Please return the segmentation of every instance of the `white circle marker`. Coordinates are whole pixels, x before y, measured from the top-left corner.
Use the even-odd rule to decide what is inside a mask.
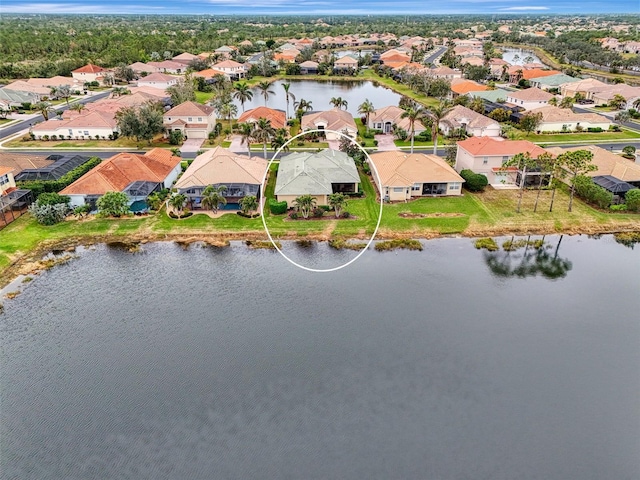
[[[373,162],[365,149],[349,136],[335,130],[323,129],[314,129],[301,132],[289,140],[275,152],[272,158],[269,162],[267,168],[263,177],[261,186],[262,200],[264,201],[263,211],[261,216],[263,225],[269,239],[277,251],[289,262],[297,267],[307,271],[322,273],[337,271],[355,262],[367,250],[374,240],[380,225],[382,217],[383,203],[383,197],[380,193],[380,206],[377,223],[374,232],[364,248],[351,260],[339,266],[325,269],[318,269],[305,266],[298,263],[287,256],[278,246],[272,237],[267,226],[264,212],[264,208],[267,207],[265,193],[266,180],[272,164],[285,146],[299,137],[304,136],[310,133],[325,133],[330,132],[348,139],[354,143],[365,155],[371,168],[375,175],[375,180],[378,185],[379,192],[382,193],[379,174]]]

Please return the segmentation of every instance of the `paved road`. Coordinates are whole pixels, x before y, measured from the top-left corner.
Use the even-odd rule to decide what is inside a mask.
[[[0,130],[0,140],[8,137],[28,128],[33,124],[41,122],[44,120],[43,115],[37,115],[37,116],[17,123]],[[110,95],[111,91],[104,91],[82,99],[72,103],[78,103],[85,104],[105,98]],[[55,105],[55,110],[67,110],[68,108],[66,104]]]
[[[437,49],[432,53],[429,56],[425,57],[424,62],[425,64],[434,63],[435,60],[441,55],[446,52],[447,48],[447,47],[443,46],[441,47],[437,47]]]

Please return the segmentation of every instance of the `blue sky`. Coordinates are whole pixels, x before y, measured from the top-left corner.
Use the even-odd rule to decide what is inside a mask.
[[[305,14],[322,16],[344,14],[408,14],[477,13],[481,14],[518,13],[640,13],[640,0],[594,1],[566,0],[551,1],[547,0],[449,0],[445,1],[423,0],[274,0],[111,0],[107,2],[87,0],[60,0],[27,2],[18,0],[0,0],[0,13],[33,13],[116,14],[120,13],[173,14],[177,13],[190,14]]]

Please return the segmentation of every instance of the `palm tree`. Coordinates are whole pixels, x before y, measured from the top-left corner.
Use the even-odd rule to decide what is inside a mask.
[[[253,134],[254,128],[252,124],[248,123],[243,123],[239,125],[241,140],[241,144],[247,144],[248,154],[249,158],[251,158],[251,154],[250,145],[253,138]]]
[[[276,151],[281,148],[284,152],[289,151],[289,147],[287,143],[287,139],[286,136],[281,133],[276,132],[276,134],[273,138],[271,142],[271,148],[275,151]]]
[[[294,107],[296,110],[296,116],[299,122],[301,123],[302,116],[305,115],[303,114],[312,110],[312,101],[308,101],[302,98],[298,102],[294,102]]]
[[[230,101],[225,101],[220,104],[216,105],[217,113],[222,117],[227,119],[229,124],[229,129],[230,131],[232,126],[231,119],[237,115],[237,106]]]
[[[243,213],[248,214],[251,212],[256,210],[258,206],[257,198],[253,195],[247,195],[242,198],[239,203]]]
[[[329,196],[329,205],[334,208],[336,218],[340,217],[341,210],[347,205],[347,198],[344,194],[340,193],[335,193],[330,195]]]
[[[402,113],[402,118],[407,118],[409,121],[411,141],[411,148],[410,153],[413,153],[414,148],[415,126],[415,122],[420,120],[425,116],[425,112],[424,107],[418,106],[416,107],[412,107]],[[437,136],[437,127],[432,126],[432,131],[435,127]]]
[[[286,106],[286,118],[288,121],[289,117],[289,116],[288,112],[290,100],[291,98],[295,103],[295,95],[289,91],[290,89],[291,84],[289,83],[283,83],[282,86],[285,92]]]
[[[548,104],[554,106],[558,106],[558,98],[556,97],[551,97],[553,98],[549,99]]]
[[[484,114],[485,110],[484,100],[480,97],[474,97],[469,106],[470,109],[474,111],[479,113]]]
[[[614,120],[621,124],[625,123],[631,120],[631,115],[629,111],[627,110],[623,110],[619,112],[615,116]]]
[[[267,143],[271,140],[275,133],[275,129],[271,125],[271,120],[260,117],[256,123],[254,128],[253,137],[259,142],[263,142],[263,147],[264,157],[266,160],[267,156],[266,149]]]
[[[348,105],[348,104],[347,100],[343,99],[341,98],[343,97],[332,97],[330,101],[330,105],[331,104],[336,108],[342,109],[343,107],[346,109]]]
[[[245,110],[245,102],[250,101],[253,97],[253,92],[246,82],[239,82],[234,85],[234,89],[233,98],[237,99],[241,104],[243,113]]]
[[[41,101],[36,103],[35,103],[32,108],[37,111],[40,112],[43,117],[45,121],[49,119],[49,114],[53,112],[50,102]]]
[[[177,213],[181,217],[184,206],[186,203],[187,199],[186,195],[182,194],[174,194],[169,198],[168,203]]]
[[[366,127],[368,128],[369,126],[369,122],[370,114],[375,112],[375,110],[374,106],[371,101],[370,102],[367,98],[363,103],[359,105],[358,109],[358,113],[365,116]]]
[[[75,111],[79,113],[84,109],[85,109],[85,105],[82,103],[75,103],[69,107],[69,110]]]
[[[260,90],[261,94],[264,98],[265,104],[265,106],[267,106],[267,102],[269,95],[276,93],[272,90],[270,90],[271,85],[270,82],[266,81],[262,81],[257,84],[257,88]]]
[[[440,102],[439,104],[430,108],[424,112],[427,117],[431,119],[432,124],[431,128],[432,136],[432,140],[434,145],[433,150],[433,154],[437,154],[437,147],[439,124],[441,119],[450,111],[450,107],[448,103],[444,102]]]
[[[202,198],[201,203],[203,207],[209,209],[213,211],[213,213],[217,213],[219,207],[227,204],[227,200],[224,196],[224,193],[227,189],[226,185],[220,185],[216,186],[210,185],[204,189]]]
[[[574,102],[574,98],[569,96],[565,96],[567,97],[562,98],[558,106],[561,108],[572,108]]]
[[[295,207],[301,214],[306,220],[316,205],[316,199],[312,196],[307,194],[296,198],[293,203]]]

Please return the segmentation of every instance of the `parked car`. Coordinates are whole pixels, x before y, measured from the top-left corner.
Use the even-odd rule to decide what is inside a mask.
[[[584,105],[587,104],[594,104],[594,100],[588,99],[581,99],[576,103]]]

